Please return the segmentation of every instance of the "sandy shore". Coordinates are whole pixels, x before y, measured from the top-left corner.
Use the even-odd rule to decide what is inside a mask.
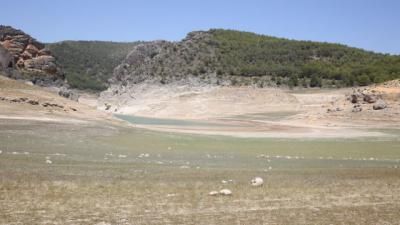
[[[349,88],[343,89],[315,89],[289,90],[274,88],[266,88],[262,89],[249,87],[196,87],[198,88],[152,85],[138,85],[135,91],[114,96],[106,95],[99,100],[99,109],[104,110],[104,105],[111,106],[109,111],[121,114],[153,118],[207,122],[217,124],[212,126],[190,126],[146,124],[136,124],[135,126],[159,131],[213,135],[225,135],[241,137],[272,137],[299,138],[303,137],[320,138],[347,138],[385,135],[374,130],[389,129],[397,129],[400,124],[400,87],[395,85],[382,85],[363,88],[370,92],[377,93],[388,105],[387,109],[380,110],[373,110],[373,104],[360,103],[361,112],[353,112],[354,106],[348,99],[354,89]],[[271,118],[271,114],[276,116]]]
[[[294,91],[274,88],[230,87],[184,87],[143,85],[138,87],[134,93],[127,93],[111,97],[104,94],[99,100],[93,95],[83,95],[79,102],[72,101],[58,96],[54,90],[33,86],[23,82],[0,77],[0,118],[5,119],[33,120],[47,122],[80,124],[93,122],[110,123],[121,126],[131,126],[159,131],[211,135],[224,135],[240,137],[324,138],[352,138],[356,137],[381,136],[386,135],[376,130],[389,129],[398,129],[400,122],[400,87],[393,85],[382,85],[367,88],[377,93],[387,102],[388,108],[381,110],[372,110],[372,104],[360,104],[363,110],[356,113],[352,112],[354,105],[347,99],[353,89],[339,89],[331,90],[311,89]],[[131,124],[114,117],[113,113],[146,117],[212,123],[212,126],[184,126],[177,124],[162,125],[158,124]],[[57,106],[44,106],[47,102]],[[112,106],[105,111],[105,105]],[[30,104],[31,100],[38,104]]]

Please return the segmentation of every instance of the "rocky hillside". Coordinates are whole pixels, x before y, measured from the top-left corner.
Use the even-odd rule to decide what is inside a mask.
[[[57,63],[55,58],[48,49],[46,49],[44,44],[39,42],[27,34],[20,30],[15,29],[9,26],[4,26],[0,25],[0,70],[2,70],[9,76],[13,78],[29,80],[38,85],[56,85],[58,86],[64,84],[64,77],[62,72]]]
[[[83,89],[87,89],[99,91],[103,90],[107,88],[107,80],[112,76],[114,68],[121,63],[126,56],[137,44],[137,42],[127,43],[123,43],[99,41],[63,41],[63,42],[47,44],[46,47],[50,49],[57,59],[64,72],[69,85],[74,88]]]
[[[338,44],[334,44],[305,41],[297,41],[243,32],[228,30],[212,30],[204,32],[193,32],[188,34],[186,38],[179,42],[156,41],[141,44],[135,47],[126,58],[114,71],[114,75],[110,82],[115,87],[121,86],[125,88],[144,81],[149,81],[163,83],[168,83],[188,78],[194,78],[202,83],[220,85],[251,85],[260,87],[269,86],[278,86],[282,85],[289,86],[322,87],[362,86],[398,78],[400,77],[400,56],[393,56],[371,52]]]
[[[205,80],[212,79],[212,83],[216,82],[215,78],[215,65],[217,61],[215,43],[210,32],[191,32],[185,39],[180,42],[157,41],[144,43],[139,44],[133,49],[119,66],[115,68],[114,75],[110,81],[113,84],[120,84],[124,86],[131,84],[140,83],[144,81],[155,81],[164,84],[190,77],[197,77]]]
[[[329,87],[362,86],[400,78],[400,57],[370,52],[338,44],[291,40],[237,31],[216,29],[189,33],[186,38],[178,42],[161,41],[122,43],[94,41],[66,41],[44,45],[22,31],[6,26],[0,26],[0,67],[9,77],[27,79],[37,84],[45,85],[64,84],[64,75],[70,87],[100,91],[104,90],[111,85],[111,91],[116,92],[129,89],[133,85],[146,81],[161,84],[176,82],[193,85],[202,84],[233,86],[250,86],[265,87],[276,86]]]

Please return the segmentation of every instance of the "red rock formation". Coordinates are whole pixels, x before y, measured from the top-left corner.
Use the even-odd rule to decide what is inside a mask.
[[[42,84],[45,84],[49,82],[55,82],[62,83],[64,79],[63,73],[57,65],[56,60],[48,49],[45,48],[45,45],[39,42],[27,34],[20,30],[15,29],[9,26],[4,26],[0,25],[0,45],[6,49],[13,59],[12,65],[19,71],[24,74],[23,78],[35,81],[39,79]]]

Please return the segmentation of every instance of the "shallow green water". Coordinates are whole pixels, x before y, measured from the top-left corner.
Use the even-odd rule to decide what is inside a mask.
[[[143,125],[161,125],[182,126],[221,126],[218,124],[200,121],[187,120],[169,119],[154,118],[137,116],[116,114],[115,117],[129,122],[134,124]]]
[[[259,113],[250,114],[246,114],[232,117],[230,118],[237,119],[245,119],[270,121],[277,121],[288,118],[288,117],[293,116],[299,113],[300,112],[292,111],[281,111],[277,112]]]

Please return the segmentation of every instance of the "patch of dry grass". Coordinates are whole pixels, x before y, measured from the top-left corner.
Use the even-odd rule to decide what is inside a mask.
[[[0,224],[194,224],[396,224],[400,219],[400,169],[396,168],[399,156],[397,140],[361,141],[326,142],[317,140],[311,141],[298,141],[237,139],[161,134],[139,130],[112,129],[106,126],[55,124],[35,122],[0,122],[0,149],[4,151],[0,156]],[[261,153],[271,155],[304,155],[306,159],[270,158],[258,158]],[[227,188],[233,191],[233,196],[208,196],[209,191]],[[261,187],[251,187],[249,180],[255,176],[262,176],[266,183]],[[342,160],[342,157],[378,157],[390,160]],[[52,160],[52,164],[45,164],[46,156]],[[149,157],[139,158],[141,153],[148,153]],[[118,154],[125,154],[127,158],[119,158]],[[273,170],[263,171],[271,165]],[[224,184],[221,180],[233,180]]]

